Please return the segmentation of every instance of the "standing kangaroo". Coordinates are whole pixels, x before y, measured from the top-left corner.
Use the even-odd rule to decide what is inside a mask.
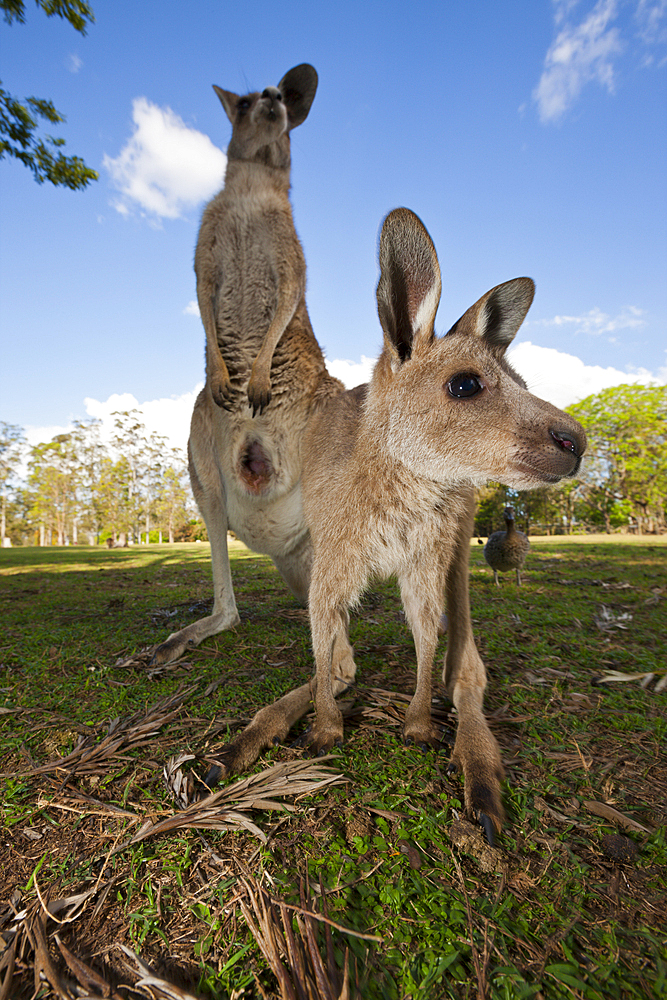
[[[532,489],[577,473],[586,444],[583,428],[569,416],[530,394],[504,357],[533,300],[534,283],[520,277],[489,290],[440,339],[433,334],[441,290],[440,270],[434,246],[420,219],[407,209],[397,209],[386,218],[380,238],[380,277],[376,295],[385,344],[365,393],[347,393],[334,400],[312,420],[304,440],[304,507],[314,549],[309,600],[312,640],[316,666],[316,721],[302,741],[321,755],[343,739],[343,720],[334,695],[354,678],[337,674],[331,651],[347,644],[348,610],[357,603],[371,580],[396,575],[416,648],[417,678],[415,693],[407,709],[403,732],[405,741],[438,746],[439,734],[431,719],[431,674],[446,589],[449,603],[449,636],[443,680],[459,717],[452,764],[464,772],[466,808],[481,821],[490,841],[502,822],[500,752],[482,713],[486,673],[475,646],[469,615],[467,565],[474,506],[472,487],[492,479],[518,490]],[[352,650],[340,659],[349,668]]]
[[[448,637],[443,680],[459,717],[451,768],[464,772],[466,809],[480,821],[490,842],[504,819],[499,788],[503,772],[499,749],[482,713],[486,674],[472,635],[468,590],[468,558],[475,509],[473,487],[492,479],[522,491],[575,475],[587,444],[582,427],[568,415],[530,394],[504,357],[532,302],[535,287],[529,278],[519,278],[494,287],[477,301],[441,339],[433,334],[441,289],[440,270],[433,242],[418,217],[406,209],[397,209],[386,218],[380,238],[380,278],[376,296],[385,345],[369,384],[331,398],[311,420],[303,442],[303,497],[314,550],[309,599],[312,640],[316,664],[315,693],[316,722],[300,741],[321,755],[343,740],[343,718],[334,698],[352,684],[356,670],[347,635],[348,613],[373,579],[396,575],[416,647],[418,683],[405,717],[404,740],[422,745],[439,745],[439,734],[431,719],[431,675],[445,593],[448,612]],[[292,724],[307,710],[313,691],[307,683],[261,711],[225,749],[206,777],[209,782],[250,764],[264,747],[284,738]]]
[[[301,439],[310,414],[329,397],[344,390],[342,384],[328,374],[323,356],[313,333],[305,303],[306,266],[302,249],[295,230],[290,202],[290,130],[305,121],[317,89],[317,73],[312,66],[303,63],[289,71],[276,87],[242,96],[214,87],[232,125],[224,187],[204,210],[195,255],[198,303],[206,335],[206,383],[195,404],[188,446],[190,481],[210,539],[214,589],[213,613],[173,634],[154,651],[153,663],[167,663],[206,638],[239,623],[227,551],[227,529],[232,529],[252,550],[270,555],[294,595],[306,603],[312,554],[301,502]]]

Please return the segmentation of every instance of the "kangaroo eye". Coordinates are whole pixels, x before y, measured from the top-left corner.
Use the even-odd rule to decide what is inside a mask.
[[[479,379],[476,375],[469,373],[459,373],[452,378],[447,384],[447,388],[451,396],[458,398],[468,398],[473,396],[480,392],[483,387]]]
[[[248,98],[241,98],[237,103],[237,110],[243,113],[249,109],[251,103]]]

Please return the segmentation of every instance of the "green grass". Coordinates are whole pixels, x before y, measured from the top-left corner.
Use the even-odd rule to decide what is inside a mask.
[[[205,996],[262,996],[281,995],[238,907],[240,879],[261,874],[274,897],[299,906],[301,880],[315,897],[323,888],[330,919],[382,942],[334,932],[334,953],[340,967],[348,945],[366,998],[646,998],[667,990],[667,856],[664,833],[667,793],[665,690],[655,691],[667,666],[667,550],[664,539],[597,538],[534,539],[521,589],[506,575],[498,589],[476,543],[471,548],[471,601],[475,632],[490,677],[485,707],[505,760],[507,824],[495,850],[460,823],[463,786],[447,774],[448,752],[423,754],[400,743],[400,698],[387,709],[373,690],[412,694],[416,661],[394,584],[380,585],[366,596],[350,627],[359,671],[343,749],[334,765],[350,782],[303,799],[292,813],[255,811],[252,819],[270,836],[266,846],[244,832],[182,830],[114,852],[143,821],[167,815],[175,809],[161,772],[169,757],[194,753],[195,770],[262,706],[310,677],[312,666],[307,622],[269,561],[232,545],[233,575],[242,624],[214,638],[174,666],[153,671],[142,652],[208,611],[212,591],[208,545],[151,546],[124,550],[19,548],[0,552],[0,712],[1,742],[0,932],[6,936],[14,908],[40,913],[40,899],[59,899],[93,888],[95,893],[71,923],[46,925],[54,963],[67,969],[53,935],[103,977],[128,976],[118,945],[127,945],[163,977]],[[70,752],[83,737],[93,745],[104,737],[112,720],[134,716],[183,689],[192,688],[174,718],[88,775],[58,771],[26,777],[31,768]],[[35,988],[31,961],[17,964],[13,996],[29,998]],[[628,829],[589,810],[589,802],[606,803],[642,829]],[[275,747],[255,769],[300,756],[289,747]],[[654,674],[647,682],[603,683],[611,672]],[[439,709],[450,736],[454,722],[443,694]],[[45,983],[39,997],[56,996]]]

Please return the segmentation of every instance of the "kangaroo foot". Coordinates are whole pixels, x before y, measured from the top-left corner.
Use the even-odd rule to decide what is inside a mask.
[[[425,725],[416,723],[412,724],[405,723],[403,734],[403,742],[405,746],[417,746],[424,752],[431,750],[439,751],[442,747],[441,734],[435,725],[430,722]]]
[[[155,648],[150,664],[152,666],[167,664],[180,658],[188,650],[195,648],[205,639],[222,631],[233,628],[238,624],[240,620],[236,607],[232,608],[217,614],[199,620],[171,635],[162,643]]]
[[[158,645],[154,651],[149,666],[156,666],[166,664],[178,659],[184,654],[188,647],[193,648],[196,643],[188,643],[187,639],[180,639],[181,633],[175,633],[162,643]]]
[[[323,756],[329,753],[335,747],[341,747],[343,743],[343,727],[341,722],[340,726],[335,724],[320,726],[316,724],[305,731],[298,739],[294,741],[293,746],[307,749],[312,756]]]
[[[485,724],[476,731],[476,739],[474,743],[465,739],[465,733],[459,731],[449,767],[448,774],[462,773],[464,778],[465,806],[467,813],[481,825],[491,847],[494,842],[494,834],[500,832],[504,819],[504,813],[501,797],[501,784],[504,774],[498,745]]]
[[[273,744],[281,741],[281,737],[273,735],[263,726],[256,725],[252,723],[217,753],[214,759],[210,760],[208,769],[203,776],[203,782],[210,788],[234,774],[242,773],[253,765],[263,751]]]
[[[311,683],[306,683],[288,693],[272,704],[260,710],[246,728],[241,732],[212,759],[203,780],[210,787],[233,774],[243,772],[253,765],[263,751],[268,748],[284,741],[293,724],[307,712],[312,703]]]

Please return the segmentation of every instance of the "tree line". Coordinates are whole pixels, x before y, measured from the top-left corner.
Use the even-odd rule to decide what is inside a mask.
[[[96,544],[122,545],[137,542],[196,540],[206,537],[205,528],[198,516],[189,487],[185,457],[180,450],[169,446],[165,437],[155,433],[148,434],[137,410],[114,412],[114,432],[109,442],[102,440],[100,420],[75,421],[72,430],[55,436],[52,440],[27,447],[21,427],[0,421],[0,531],[3,544],[45,545]],[[22,468],[26,470],[23,480],[18,476]]]
[[[185,457],[159,434],[147,434],[138,410],[115,412],[114,434],[109,442],[102,441],[99,421],[76,421],[71,431],[28,449],[21,428],[0,421],[0,534],[15,544],[88,544],[202,540],[208,537],[189,489]],[[588,437],[588,451],[579,478],[551,487],[520,493],[494,483],[479,490],[475,533],[483,537],[503,526],[503,507],[514,505],[519,526],[529,534],[568,533],[585,531],[655,533],[667,531],[667,387],[629,384],[607,389],[567,408],[583,425]],[[25,482],[17,476],[27,457]]]
[[[667,530],[667,387],[629,384],[610,388],[586,398],[566,410],[583,425],[588,437],[588,447],[582,468],[576,480],[565,481],[556,488],[547,487],[529,492],[518,493],[498,484],[492,484],[479,491],[475,533],[482,536],[503,526],[503,508],[510,503],[515,508],[518,525],[527,533],[546,534],[594,531],[609,533],[624,530],[639,534],[661,533]]]

